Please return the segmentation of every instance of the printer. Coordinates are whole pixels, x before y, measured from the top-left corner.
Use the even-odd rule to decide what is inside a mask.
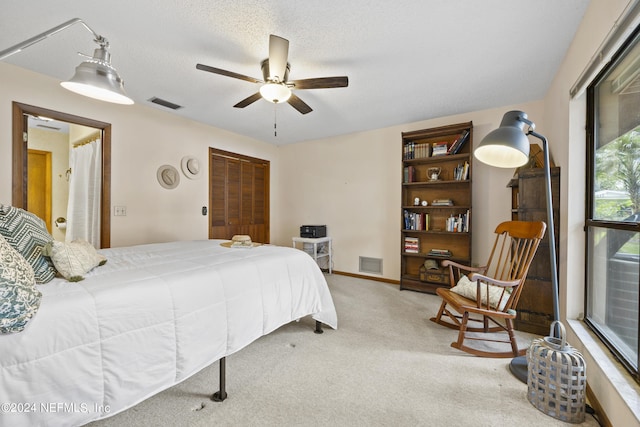
[[[326,237],[327,235],[326,229],[326,225],[302,225],[300,228],[300,237],[307,238],[315,238]]]

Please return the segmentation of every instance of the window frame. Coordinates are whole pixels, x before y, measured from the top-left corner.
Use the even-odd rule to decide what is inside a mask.
[[[609,61],[589,84],[586,90],[586,167],[586,189],[585,224],[584,229],[586,242],[584,251],[585,261],[584,306],[584,322],[613,354],[616,358],[634,378],[636,382],[640,383],[640,349],[636,357],[636,366],[632,365],[622,353],[616,347],[603,331],[601,327],[589,318],[590,288],[589,290],[591,257],[594,256],[590,253],[591,231],[597,229],[619,230],[640,233],[640,223],[634,222],[613,221],[594,219],[595,199],[595,155],[597,147],[596,129],[597,121],[597,90],[600,83],[621,61],[625,59],[631,48],[636,44],[640,45],[640,26],[638,26],[627,38]],[[640,340],[640,328],[637,332]]]

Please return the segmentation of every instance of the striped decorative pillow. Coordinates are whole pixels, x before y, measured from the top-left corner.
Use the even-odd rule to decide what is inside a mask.
[[[35,277],[36,283],[47,283],[55,277],[56,271],[50,259],[42,255],[42,248],[49,242],[54,239],[49,233],[43,220],[39,218],[35,215],[22,209],[0,204],[0,235],[32,266]]]
[[[22,331],[38,309],[41,301],[41,293],[36,287],[32,268],[26,261],[4,238],[0,235],[0,333],[12,333]]]

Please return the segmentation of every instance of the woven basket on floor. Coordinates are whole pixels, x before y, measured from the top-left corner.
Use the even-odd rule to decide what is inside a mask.
[[[566,331],[563,324],[555,320],[551,325],[549,337],[534,340],[527,351],[528,371],[528,400],[538,409],[548,415],[563,421],[573,423],[582,423],[585,418],[585,404],[586,368],[583,356],[574,348],[566,343]],[[560,338],[554,337],[554,329],[557,324],[560,331]]]

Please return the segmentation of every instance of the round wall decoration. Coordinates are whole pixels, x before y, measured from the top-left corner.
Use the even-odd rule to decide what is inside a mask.
[[[180,181],[180,176],[178,170],[174,167],[170,165],[163,165],[158,168],[157,173],[157,179],[161,186],[167,189],[173,189],[177,187]]]
[[[199,179],[202,174],[202,169],[199,161],[196,157],[192,156],[184,156],[181,161],[181,167],[182,171],[187,178],[192,179]]]

